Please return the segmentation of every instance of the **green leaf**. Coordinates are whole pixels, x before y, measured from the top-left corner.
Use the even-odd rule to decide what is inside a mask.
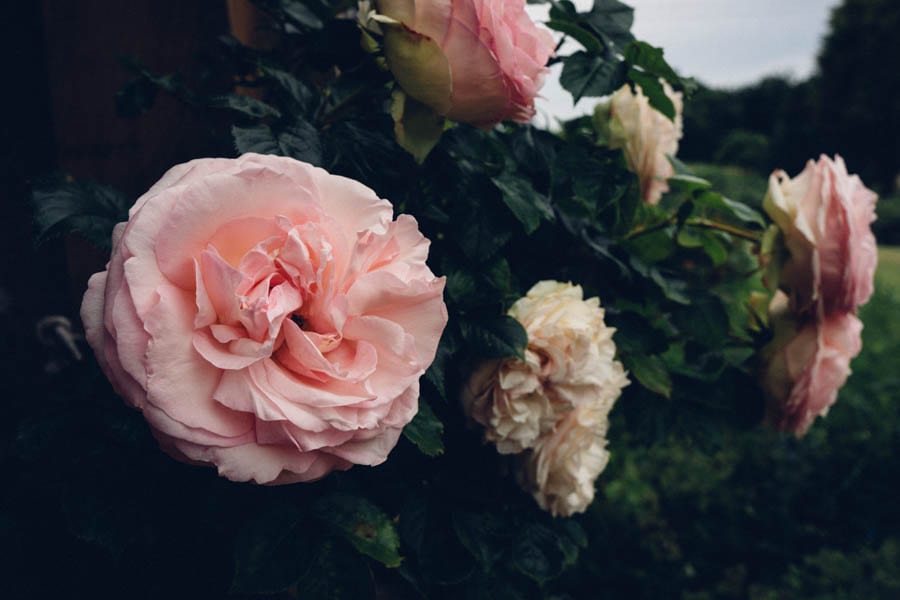
[[[34,224],[37,243],[43,243],[52,237],[74,232],[84,236],[87,240],[101,248],[110,249],[112,232],[116,224],[127,220],[131,202],[123,195],[111,187],[90,182],[79,182],[63,179],[55,179],[40,183],[32,190],[31,201],[34,211]]]
[[[548,220],[553,219],[553,213],[546,198],[534,190],[530,183],[520,177],[507,173],[498,176],[491,179],[502,194],[503,201],[516,217],[523,225],[527,234],[533,233],[539,226],[542,218]]]
[[[427,402],[420,396],[418,412],[411,422],[403,430],[404,436],[417,446],[421,452],[431,457],[440,456],[444,451],[442,436],[444,427],[442,422],[437,417]]]
[[[527,523],[521,528],[512,548],[512,563],[515,568],[524,575],[541,584],[556,577],[562,572],[566,557],[557,535],[550,529],[538,523]]]
[[[233,93],[211,97],[208,102],[208,105],[213,108],[221,108],[233,110],[251,117],[257,118],[274,117],[280,117],[281,113],[274,107],[258,99],[246,95]]]
[[[281,6],[286,16],[295,23],[309,29],[321,29],[324,25],[321,19],[307,6],[303,0],[281,0]]]
[[[623,48],[635,38],[630,32],[634,19],[634,9],[618,0],[595,0],[590,12],[578,15],[585,22],[613,43]]]
[[[640,86],[643,93],[648,99],[651,106],[671,120],[675,120],[676,114],[675,105],[665,92],[665,88],[661,83],[656,76],[637,70],[633,67],[628,70],[628,78],[635,83]]]
[[[296,585],[296,592],[291,593],[288,597],[310,600],[356,600],[375,597],[373,576],[365,558],[355,551],[348,545],[337,539],[331,538],[314,546],[315,553],[305,574]]]
[[[433,385],[442,399],[447,400],[446,381],[445,371],[448,362],[454,354],[456,349],[456,337],[452,329],[448,328],[442,336],[436,353],[435,358],[425,374],[426,381]]]
[[[484,571],[488,572],[503,553],[507,537],[504,525],[496,515],[489,513],[460,512],[453,512],[452,519],[453,527],[459,541],[471,554]]]
[[[697,210],[694,212],[710,217],[716,214],[736,219],[741,222],[756,225],[762,229],[767,228],[767,222],[760,212],[743,203],[731,200],[719,193],[708,191],[693,198],[692,202]]]
[[[451,300],[459,304],[466,305],[471,298],[477,293],[477,285],[474,277],[470,272],[461,270],[454,270],[447,275],[446,288],[446,293]]]
[[[405,94],[399,87],[392,94],[391,114],[395,122],[394,130],[396,139],[399,145],[413,156],[417,163],[422,164],[428,155],[438,142],[445,129],[446,119],[424,104]]]
[[[398,567],[402,559],[399,553],[399,539],[391,519],[371,502],[361,497],[343,493],[333,493],[319,499],[315,504],[314,511],[318,518],[330,525],[359,551],[389,567]]]
[[[695,191],[711,189],[712,185],[709,181],[695,176],[684,174],[677,174],[667,179],[673,192],[679,192],[692,195]],[[673,160],[671,156],[669,161]]]
[[[623,244],[629,251],[646,263],[651,264],[663,261],[672,255],[675,250],[675,245],[672,238],[675,228],[674,224],[653,232],[635,237]]]
[[[281,592],[286,590],[302,577],[313,557],[315,544],[309,533],[309,524],[296,506],[277,503],[247,523],[237,535],[234,548],[235,570],[232,586],[232,592],[248,594]]]
[[[304,82],[301,81],[291,73],[273,66],[266,64],[262,64],[259,69],[265,76],[271,79],[282,89],[287,93],[290,98],[302,108],[306,109],[313,98],[313,94]]]
[[[598,97],[610,94],[620,87],[624,83],[626,73],[625,64],[617,60],[580,51],[565,58],[560,80],[561,85],[572,94],[574,103],[584,97]]]
[[[719,266],[725,263],[729,255],[729,248],[722,239],[723,233],[712,231],[705,231],[701,238],[704,251],[712,262],[714,266]]]
[[[513,283],[513,275],[508,260],[501,255],[489,263],[486,268],[484,274],[485,278],[491,287],[505,295],[511,294]]]
[[[250,152],[287,156],[319,166],[322,161],[322,152],[320,139],[317,131],[310,123],[298,117],[293,123],[276,132],[269,125],[263,124],[245,128],[235,126],[231,128],[236,149],[242,154]]]
[[[564,566],[572,566],[576,564],[581,550],[588,546],[588,538],[586,533],[582,527],[575,521],[571,519],[562,519],[554,523],[554,527],[558,534],[559,543],[564,555]]]
[[[671,398],[672,382],[665,363],[658,355],[634,355],[623,358],[623,362],[641,385],[650,390],[667,398]]]
[[[634,41],[627,45],[624,53],[625,59],[630,65],[639,67],[648,74],[665,79],[671,83],[675,83],[681,81],[678,75],[665,60],[663,49],[655,47],[645,42],[639,41]]]
[[[460,227],[455,234],[455,239],[467,257],[474,260],[487,260],[495,256],[500,249],[508,243],[512,234],[507,230],[502,229],[505,224],[498,218],[485,211],[479,211],[471,215],[471,220]]]
[[[499,358],[516,357],[524,360],[523,351],[528,342],[528,337],[526,331],[516,319],[508,316],[500,316],[491,318],[475,320],[465,320],[461,322],[462,335],[478,355],[487,358]]]
[[[603,42],[595,35],[590,31],[571,21],[555,19],[552,18],[545,24],[551,29],[558,31],[567,35],[579,42],[587,51],[594,54],[601,54],[605,49]]]

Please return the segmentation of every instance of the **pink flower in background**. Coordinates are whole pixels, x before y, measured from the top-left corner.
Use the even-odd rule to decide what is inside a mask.
[[[780,284],[790,294],[794,311],[801,312],[822,309],[825,313],[854,312],[871,297],[877,260],[877,244],[870,225],[875,219],[876,194],[864,186],[858,176],[850,175],[842,158],[838,156],[833,160],[823,155],[817,162],[809,161],[801,174],[790,179],[784,171],[775,171],[770,178],[769,189],[764,205],[767,212],[781,230],[789,256],[784,264]]]
[[[609,146],[614,149],[622,149],[631,171],[638,175],[642,197],[645,203],[653,205],[658,204],[663,194],[669,190],[667,180],[676,173],[668,157],[676,155],[683,132],[682,118],[683,104],[682,93],[674,91],[668,83],[663,82],[665,92],[674,105],[676,113],[674,121],[653,108],[638,85],[633,92],[627,84],[614,93],[608,103],[599,104],[597,110],[607,132]]]
[[[311,480],[356,464],[376,465],[384,461],[404,427],[418,411],[419,378],[432,361],[448,315],[442,297],[445,280],[436,278],[426,265],[429,244],[409,215],[392,220],[392,205],[361,184],[288,158],[247,154],[238,159],[199,159],[173,168],[132,208],[128,222],[116,226],[108,269],[91,277],[81,310],[87,338],[116,391],[143,413],[165,451],[184,461],[216,464],[220,474],[232,480],[281,483]]]
[[[778,291],[770,308],[774,324],[775,340],[763,350],[764,368],[763,385],[769,399],[767,419],[776,429],[802,435],[806,432],[816,417],[826,415],[851,372],[849,363],[862,349],[861,337],[862,323],[854,314],[840,313],[798,321],[790,310],[787,296]]]
[[[385,51],[389,66],[405,92],[451,120],[489,127],[503,120],[528,121],[535,115],[534,100],[549,70],[546,65],[555,47],[550,32],[534,23],[525,10],[526,0],[375,0],[374,4],[379,14],[403,25],[398,27],[382,23],[385,36]]]

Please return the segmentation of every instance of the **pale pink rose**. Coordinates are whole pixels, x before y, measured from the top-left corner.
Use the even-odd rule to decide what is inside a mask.
[[[871,297],[877,260],[877,244],[870,225],[875,219],[876,194],[865,187],[858,176],[849,174],[842,158],[838,155],[834,161],[823,155],[818,162],[809,161],[801,174],[791,180],[784,171],[775,171],[769,179],[769,190],[764,203],[765,209],[781,230],[789,256],[784,264],[780,284],[789,293],[796,313],[821,309],[826,313],[854,311]]]
[[[649,100],[638,85],[633,92],[627,83],[611,96],[609,102],[598,106],[598,111],[608,111],[606,123],[609,146],[614,149],[622,149],[630,169],[639,177],[641,194],[644,202],[653,205],[658,204],[663,194],[669,190],[668,179],[676,174],[668,157],[676,155],[683,132],[682,116],[683,108],[683,98],[681,92],[675,92],[668,83],[663,82],[665,92],[674,105],[676,112],[674,121],[651,106]]]
[[[606,412],[584,405],[573,411],[562,420],[552,432],[541,438],[534,450],[525,457],[520,474],[523,485],[530,491],[539,505],[553,515],[566,517],[585,511],[593,500],[595,493],[595,481],[605,468],[609,459],[606,436],[608,422]]]
[[[383,23],[388,64],[404,91],[451,120],[487,127],[506,119],[527,122],[535,115],[534,100],[549,71],[546,64],[554,49],[554,41],[548,30],[535,24],[525,10],[526,0],[375,0],[374,5],[378,13],[403,25],[400,29]]]
[[[289,158],[248,154],[236,159],[200,159],[172,168],[131,210],[128,222],[116,226],[108,269],[91,277],[81,310],[88,340],[116,391],[143,413],[163,448],[178,459],[216,465],[221,475],[233,480],[276,484],[310,480],[356,464],[376,465],[384,461],[404,427],[418,411],[419,378],[432,361],[448,315],[442,299],[444,280],[436,278],[425,264],[429,243],[406,214],[392,221],[392,206],[363,185]]]
[[[806,432],[817,416],[825,416],[851,372],[850,361],[860,353],[862,347],[861,336],[862,322],[852,313],[838,313],[798,320],[790,310],[787,296],[778,291],[770,308],[775,330],[775,340],[763,350],[764,368],[763,384],[768,398],[767,420],[778,430],[792,432],[800,436]]]

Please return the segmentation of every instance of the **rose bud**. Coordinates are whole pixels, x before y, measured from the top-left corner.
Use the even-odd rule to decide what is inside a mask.
[[[405,93],[449,119],[482,127],[490,127],[503,120],[528,121],[535,115],[534,100],[549,70],[546,65],[555,47],[550,32],[535,24],[525,10],[526,0],[375,0],[374,5],[379,15],[377,21],[384,35],[384,51],[390,69]]]
[[[217,465],[220,475],[232,480],[274,484],[311,480],[354,464],[375,465],[383,462],[418,409],[419,379],[432,361],[448,315],[442,297],[444,278],[436,279],[426,264],[429,245],[410,215],[393,219],[392,205],[359,183],[289,158],[248,154],[236,159],[199,159],[173,168],[133,206],[128,221],[115,228],[112,254],[106,270],[91,277],[81,310],[86,336],[113,388],[144,415],[164,450],[180,460]]]
[[[657,205],[663,194],[669,190],[668,179],[676,173],[668,157],[676,155],[683,132],[682,119],[683,101],[681,92],[675,92],[668,83],[662,81],[665,92],[674,105],[676,113],[674,121],[652,107],[638,85],[633,92],[627,84],[614,93],[608,101],[597,105],[595,118],[605,130],[609,146],[614,149],[622,149],[630,170],[638,176],[642,199],[646,204]]]

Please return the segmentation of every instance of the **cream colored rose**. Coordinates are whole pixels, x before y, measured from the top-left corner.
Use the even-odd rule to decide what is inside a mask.
[[[530,491],[540,506],[555,516],[568,516],[585,511],[593,500],[595,492],[595,481],[605,468],[609,459],[606,436],[608,427],[607,412],[600,407],[581,406],[562,420],[552,433],[542,438],[535,449],[525,459],[521,473],[523,485]]]
[[[583,299],[582,287],[553,281],[541,281],[511,307],[509,314],[523,324],[529,339],[524,360],[508,359],[484,363],[475,372],[463,391],[464,408],[471,419],[483,427],[486,441],[493,442],[501,454],[515,454],[534,449],[537,454],[525,458],[526,469],[522,481],[538,498],[542,506],[548,507],[557,501],[544,501],[539,498],[561,495],[564,488],[579,498],[573,507],[593,497],[593,482],[605,465],[605,438],[608,414],[621,391],[629,382],[621,363],[615,360],[614,329],[606,326],[598,298]],[[568,473],[556,473],[557,469],[572,470],[571,460],[590,466]],[[554,507],[555,514],[572,514]],[[582,480],[591,473],[589,483]],[[562,439],[570,433],[574,439]]]
[[[464,391],[463,402],[470,417],[485,428],[485,439],[496,444],[497,450],[503,454],[516,454],[534,446],[540,435],[551,430],[566,408],[561,403],[553,402],[546,392],[540,377],[540,357],[529,349],[526,353],[526,360],[489,361],[481,365],[473,375]]]
[[[667,180],[675,174],[668,157],[677,154],[679,141],[683,134],[682,116],[683,106],[683,94],[674,91],[668,83],[663,83],[666,94],[675,106],[676,115],[673,121],[652,107],[638,85],[633,92],[627,84],[614,93],[609,102],[598,106],[598,112],[608,111],[606,123],[610,148],[623,150],[630,169],[639,177],[642,197],[645,203],[656,205],[669,188]]]
[[[604,325],[604,312],[597,297],[583,300],[583,292],[580,286],[553,281],[541,281],[511,307],[509,314],[523,325],[529,337],[528,350],[540,356],[540,373],[552,398],[572,406],[598,402],[610,410],[622,387],[627,384],[622,364],[614,360],[616,349],[612,337],[615,330]]]

